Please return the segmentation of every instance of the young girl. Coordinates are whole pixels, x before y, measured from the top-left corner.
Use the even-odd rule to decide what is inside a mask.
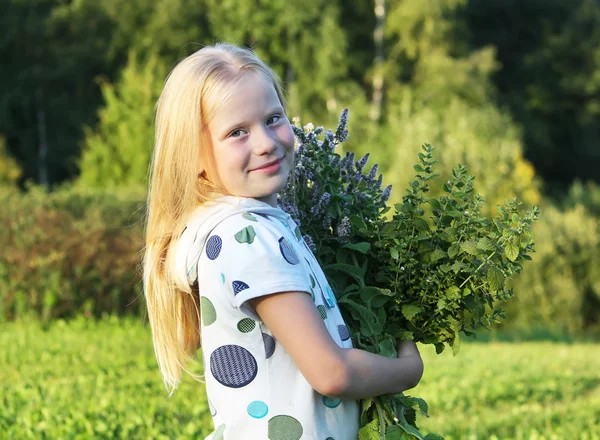
[[[356,439],[359,426],[359,398],[400,392],[415,386],[422,376],[423,364],[414,343],[398,341],[398,359],[391,359],[353,348],[350,336],[327,280],[292,219],[277,206],[277,195],[294,169],[294,139],[278,77],[251,51],[224,43],[201,49],[179,63],[169,75],[157,105],[155,150],[151,170],[144,269],[144,289],[156,356],[164,382],[172,395],[195,352],[202,346],[206,390],[215,428],[209,439],[255,440]]]

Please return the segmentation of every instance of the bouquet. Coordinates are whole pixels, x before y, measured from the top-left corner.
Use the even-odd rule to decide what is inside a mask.
[[[474,192],[474,177],[460,164],[452,170],[452,178],[441,185],[443,191],[440,197],[428,197],[430,186],[440,176],[434,173],[434,147],[425,143],[414,168],[417,173],[399,204],[388,206],[392,186],[382,188],[383,177],[376,164],[366,171],[369,153],[357,161],[350,151],[343,157],[336,153],[336,146],[347,139],[348,110],[343,110],[335,132],[308,124],[303,129],[295,119],[293,128],[297,141],[293,178],[279,196],[279,203],[302,229],[305,241],[314,252],[326,275],[350,330],[354,346],[383,356],[396,357],[396,339],[435,345],[436,352],[441,353],[448,345],[456,355],[460,346],[461,335],[474,336],[476,329],[501,321],[505,312],[497,305],[515,295],[505,283],[519,272],[534,250],[534,240],[530,229],[539,212],[536,206],[523,214],[516,199],[498,207],[498,215],[490,220],[480,213],[485,200]],[[440,439],[440,435],[420,433],[416,423],[417,411],[428,418],[428,407],[424,400],[401,393],[362,400],[360,439]]]

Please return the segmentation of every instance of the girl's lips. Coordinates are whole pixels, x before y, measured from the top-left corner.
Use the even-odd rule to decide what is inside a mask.
[[[276,171],[280,168],[280,165],[283,159],[283,157],[281,158],[276,160],[259,168],[254,169],[253,171],[271,172]]]

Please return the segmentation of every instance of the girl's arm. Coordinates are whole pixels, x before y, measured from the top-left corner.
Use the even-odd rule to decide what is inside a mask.
[[[328,332],[321,316],[315,307],[310,294],[301,292],[284,292],[265,296],[250,300],[260,317],[293,360],[301,372],[314,389],[323,395],[348,399],[359,399],[404,391],[417,385],[423,373],[423,363],[415,344],[399,343],[399,358],[389,358],[357,349],[345,349],[338,346]]]

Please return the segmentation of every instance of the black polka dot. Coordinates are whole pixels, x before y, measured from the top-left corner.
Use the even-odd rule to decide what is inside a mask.
[[[226,345],[218,348],[211,354],[210,361],[210,368],[212,374],[218,382],[225,386],[232,388],[240,388],[245,386],[252,382],[256,376],[258,368],[256,359],[249,351],[242,347],[237,345]]]
[[[264,345],[266,356],[267,359],[271,357],[273,354],[275,350],[276,344],[275,339],[271,336],[265,333],[262,333],[262,334]]]
[[[222,247],[222,239],[217,235],[213,235],[208,239],[206,246],[206,254],[209,259],[214,260],[218,257],[221,251]]]
[[[338,325],[338,330],[341,340],[344,341],[348,340],[350,338],[350,334],[348,328],[344,325]]]
[[[240,292],[249,288],[249,287],[245,282],[237,280],[236,280],[232,282],[232,288],[233,286],[234,294],[236,295]]]
[[[294,265],[299,264],[299,259],[294,250],[291,244],[282,236],[279,240],[279,245],[280,251],[285,260],[290,264]]]

